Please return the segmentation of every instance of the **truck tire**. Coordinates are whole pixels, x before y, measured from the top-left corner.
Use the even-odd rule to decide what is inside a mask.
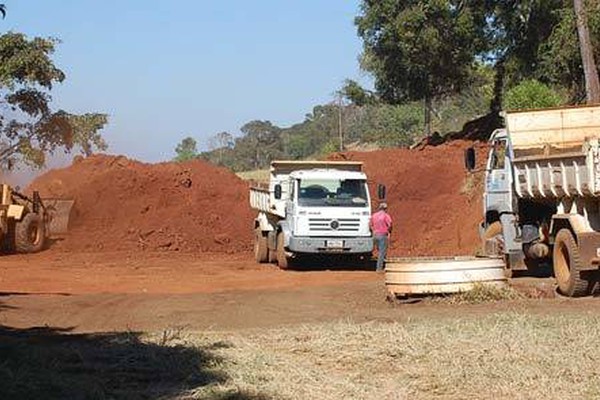
[[[553,252],[553,265],[554,273],[560,293],[569,297],[580,297],[590,294],[590,282],[582,278],[582,264],[577,243],[569,229],[563,228],[558,233],[555,238],[555,242]]]
[[[277,251],[275,250],[269,249],[268,252],[268,262],[271,263],[276,263],[277,261]]]
[[[277,249],[276,247],[277,263],[279,267],[279,268],[283,270],[288,269],[289,265],[289,260],[286,254],[284,247],[284,236],[283,232],[279,232],[277,235]]]
[[[260,228],[255,228],[255,239],[254,248],[255,258],[256,262],[260,263],[264,263],[268,261],[268,250],[267,237],[263,235]]]
[[[17,222],[15,229],[15,250],[20,253],[34,253],[40,251],[44,248],[46,237],[44,222],[40,215],[35,213],[28,213],[23,217],[21,221]]]

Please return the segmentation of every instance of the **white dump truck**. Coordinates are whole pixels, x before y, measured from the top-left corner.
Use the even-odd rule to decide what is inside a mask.
[[[371,211],[371,203],[367,182],[367,177],[362,170],[362,162],[306,161],[272,161],[270,169],[270,178],[268,186],[250,188],[250,205],[259,212],[254,222],[255,242],[255,256],[257,262],[277,262],[280,268],[286,269],[291,261],[305,255],[351,255],[369,259],[373,248],[373,241],[369,226]],[[378,189],[381,198],[385,197],[385,188],[381,185]]]
[[[481,228],[484,250],[487,255],[504,255],[507,270],[511,274],[551,263],[561,294],[574,297],[588,295],[598,277],[600,258],[600,106],[574,107],[504,113],[505,128],[494,131],[490,140],[491,146],[485,172],[484,217]],[[472,171],[476,166],[475,151],[471,148],[465,152],[465,164]]]

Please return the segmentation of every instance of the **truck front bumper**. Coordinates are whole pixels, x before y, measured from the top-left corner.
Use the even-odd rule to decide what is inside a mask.
[[[289,245],[288,247],[291,252],[304,253],[314,253],[312,254],[322,253],[364,254],[372,252],[373,248],[373,241],[372,237],[354,237],[350,238],[344,237],[320,237],[316,238],[310,237],[296,237],[292,236],[289,240]]]

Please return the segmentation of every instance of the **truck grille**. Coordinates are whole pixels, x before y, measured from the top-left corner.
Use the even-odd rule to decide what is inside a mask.
[[[360,219],[344,218],[337,219],[327,218],[309,218],[309,230],[314,231],[328,232],[337,231],[344,232],[359,231],[360,225]]]

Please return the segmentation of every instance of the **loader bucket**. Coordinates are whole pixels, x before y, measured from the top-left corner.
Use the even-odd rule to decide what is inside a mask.
[[[69,221],[72,208],[74,204],[74,199],[67,199],[47,198],[42,200],[48,216],[49,224],[47,228],[49,235],[53,235],[66,233],[68,230]]]

